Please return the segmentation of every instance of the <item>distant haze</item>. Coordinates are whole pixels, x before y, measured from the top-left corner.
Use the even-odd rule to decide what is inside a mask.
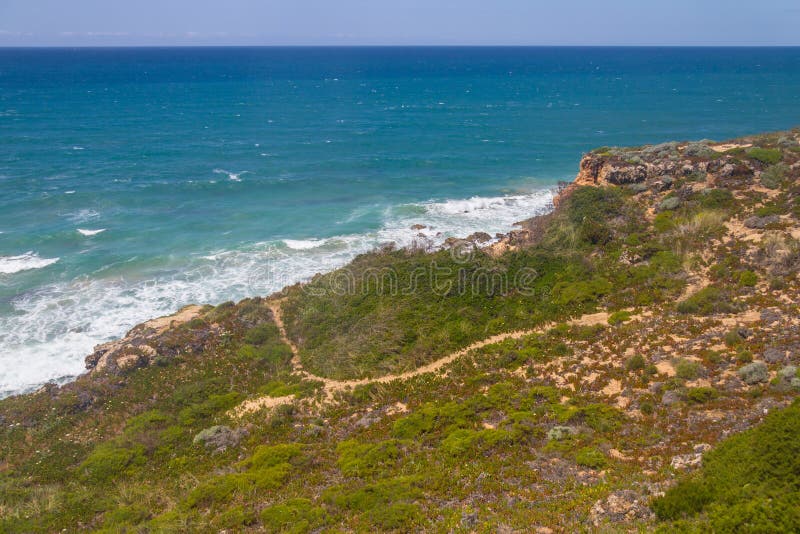
[[[175,0],[0,0],[0,46],[285,45],[732,45],[800,45],[800,4],[795,0],[766,0],[757,2],[737,0],[675,0],[667,2],[644,2],[640,0],[554,0],[235,0],[215,1]]]

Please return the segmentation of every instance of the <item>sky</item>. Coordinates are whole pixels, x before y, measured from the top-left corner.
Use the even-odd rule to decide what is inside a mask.
[[[0,46],[96,46],[249,45],[678,45],[682,46],[747,45],[800,45],[800,2],[796,0],[678,0],[651,2],[644,0],[201,0],[0,0]]]

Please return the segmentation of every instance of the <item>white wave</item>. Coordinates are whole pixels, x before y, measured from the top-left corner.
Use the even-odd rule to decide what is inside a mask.
[[[85,150],[85,148],[80,146],[74,146],[73,145],[72,150],[76,151],[80,151]]]
[[[23,271],[43,268],[48,266],[57,262],[61,258],[41,258],[35,253],[30,251],[24,254],[16,256],[0,256],[0,274],[14,274]]]
[[[84,236],[90,237],[101,233],[106,231],[106,229],[98,229],[94,230],[88,229],[82,229],[78,228],[77,232]]]
[[[285,245],[291,249],[298,250],[307,250],[319,247],[324,244],[325,244],[326,240],[316,239],[300,240],[284,239],[283,241]]]
[[[288,239],[254,244],[243,249],[217,251],[180,259],[160,272],[139,273],[135,276],[81,278],[52,284],[16,297],[11,303],[15,312],[0,318],[0,397],[33,389],[49,380],[62,380],[84,372],[84,359],[97,344],[120,337],[135,325],[152,318],[172,313],[184,305],[195,303],[216,303],[258,295],[268,295],[282,288],[343,266],[356,256],[389,241],[405,247],[418,240],[422,231],[434,246],[451,236],[465,236],[475,231],[504,232],[512,228],[513,223],[545,211],[551,206],[552,193],[547,190],[505,197],[481,197],[457,200],[432,201],[386,208],[383,226],[371,232],[314,239]],[[29,253],[12,265],[14,272],[22,265],[44,266],[58,259],[44,259]],[[0,272],[11,270],[9,258],[1,258]],[[422,230],[410,228],[416,224],[426,225]]]
[[[214,174],[223,174],[227,175],[230,181],[241,182],[241,175],[249,173],[249,171],[243,171],[236,173],[222,169],[214,169]]]

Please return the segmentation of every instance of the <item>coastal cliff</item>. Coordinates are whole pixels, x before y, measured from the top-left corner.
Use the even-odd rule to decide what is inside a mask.
[[[190,306],[173,315],[136,326],[123,339],[98,346],[86,360],[88,372],[73,382],[0,401],[0,531],[206,532],[437,531],[467,532],[676,531],[789,531],[799,529],[798,498],[800,394],[800,129],[724,141],[676,142],[632,148],[602,147],[583,156],[575,181],[560,189],[553,212],[520,222],[518,229],[494,239],[479,233],[437,249],[388,247],[360,256],[346,267],[264,297],[213,306]]]

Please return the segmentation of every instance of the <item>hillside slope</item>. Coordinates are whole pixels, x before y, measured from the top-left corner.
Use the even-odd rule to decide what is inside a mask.
[[[552,213],[521,222],[518,229],[487,246],[480,234],[438,250],[386,248],[357,258],[351,265],[270,297],[182,310],[178,315],[141,324],[122,340],[98,347],[87,359],[88,373],[70,384],[0,401],[0,532],[209,532],[416,531],[453,532],[694,531],[711,525],[718,532],[793,530],[799,528],[797,445],[800,344],[800,279],[800,130],[720,142],[673,143],[635,148],[600,148],[583,157],[577,179],[562,190]]]

